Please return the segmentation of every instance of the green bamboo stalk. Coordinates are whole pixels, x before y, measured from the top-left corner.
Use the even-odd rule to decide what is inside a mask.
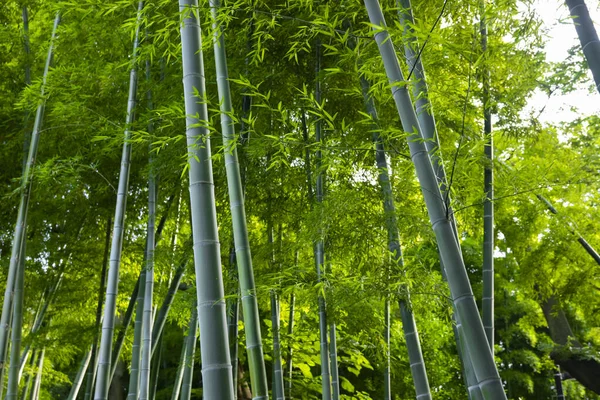
[[[156,348],[157,350],[158,339],[162,333],[166,323],[166,319],[178,290],[187,266],[189,262],[189,250],[186,248],[179,265],[172,279],[167,293],[157,313],[152,330],[152,356],[154,356]]]
[[[236,282],[236,296],[228,301],[227,309],[228,321],[228,330],[229,346],[232,365],[232,373],[234,393],[234,399],[237,399],[238,375],[238,332],[239,310],[239,279],[237,279],[237,273],[235,247],[233,244],[230,249],[229,264],[230,262],[230,270],[234,277],[232,280]]]
[[[38,362],[38,369],[34,386],[31,399],[34,400],[38,400],[40,395],[42,378],[43,372],[43,368],[45,356],[45,348],[43,348],[39,357]]]
[[[280,331],[279,310],[279,304],[278,297],[274,290],[271,290],[270,294],[271,308],[271,318],[273,338],[273,398],[277,400],[283,400],[284,398],[283,373],[281,357],[281,347],[279,331]]]
[[[87,369],[92,355],[93,345],[91,345],[89,350],[85,353],[77,373],[73,382],[71,390],[68,396],[67,400],[75,400],[77,397]]]
[[[394,264],[400,271],[404,272],[404,264],[400,242],[400,238],[393,193],[383,141],[379,134],[377,127],[378,117],[373,98],[369,95],[370,83],[361,75],[361,85],[367,111],[372,120],[372,138],[376,152],[376,162],[379,173],[378,180],[381,188],[386,227],[388,234],[388,248]],[[408,287],[404,287],[399,302],[401,314],[403,331],[407,347],[413,380],[416,393],[418,399],[432,399],[417,329],[410,305],[410,293]],[[389,304],[387,304],[386,319],[389,318]],[[386,330],[389,330],[389,321],[387,321]],[[388,331],[385,336],[390,336]]]
[[[385,301],[384,310],[384,340],[386,345],[385,352],[386,352],[385,357],[384,380],[383,391],[383,400],[391,400],[391,375],[390,377],[391,365],[390,350],[391,340],[390,325],[391,321],[390,316],[390,301],[388,296]]]
[[[331,321],[329,333],[330,337],[329,353],[331,368],[331,374],[332,396],[332,400],[339,400],[340,396],[339,381],[339,376],[337,356],[337,341],[336,324]]]
[[[136,301],[136,314],[134,324],[134,335],[132,347],[132,353],[130,373],[129,386],[127,400],[137,400],[139,395],[140,368],[141,358],[141,343],[143,323],[144,304],[145,290],[146,272],[144,268],[140,275],[140,286]],[[119,361],[116,359],[115,364]]]
[[[25,85],[29,86],[31,83],[30,46],[28,13],[27,6],[23,5],[22,9],[23,31],[23,41],[26,60],[24,68],[25,72]],[[23,153],[23,159],[22,174],[24,174],[27,163],[27,157],[29,150],[31,137],[27,128],[30,113],[28,109],[24,113],[24,130]],[[2,391],[0,388],[0,399],[2,395]]]
[[[330,364],[328,348],[328,329],[326,311],[326,304],[324,295],[321,292],[318,297],[319,321],[320,343],[321,370],[322,384],[322,400],[332,400],[331,389],[331,385]],[[319,227],[319,237],[315,243],[314,247],[315,263],[317,274],[317,279],[319,283],[323,282],[322,272],[324,267],[324,244],[322,227]],[[322,156],[321,147],[318,147],[315,157],[316,177],[316,200],[319,205],[323,202],[324,194],[323,188],[324,180],[322,169]],[[321,44],[317,41],[316,50],[316,78],[315,101],[321,105],[321,84],[319,75],[321,70]],[[321,119],[317,119],[315,126],[315,131],[316,141],[321,145],[323,140],[322,135]]]
[[[597,90],[600,92],[600,41],[587,7],[584,0],[564,0],[567,6],[574,23],[581,46],[589,67],[593,76]]]
[[[376,26],[374,35],[380,51],[396,105],[404,130],[409,133],[408,142],[411,155],[423,193],[434,232],[437,240],[442,261],[448,271],[448,281],[454,304],[465,332],[466,344],[470,353],[479,385],[485,399],[507,399],[488,344],[482,322],[475,302],[458,242],[453,231],[452,223],[447,216],[447,212],[431,162],[421,136],[419,124],[403,78],[391,39],[389,35],[381,9],[377,0],[364,0],[372,24]]]
[[[29,399],[30,392],[32,388],[33,378],[33,372],[34,367],[36,364],[38,352],[34,350],[32,354],[32,356],[29,362],[29,367],[30,371],[28,371],[27,376],[28,374],[27,379],[22,391],[21,400],[25,400]]]
[[[482,320],[492,355],[494,351],[494,261],[493,257],[494,249],[494,205],[493,200],[494,196],[493,153],[494,147],[493,143],[490,89],[490,74],[484,62],[482,75],[484,119],[484,154],[486,158],[486,163],[484,169],[484,191],[485,197],[483,207],[484,233],[483,242],[483,284],[482,307]],[[485,0],[481,0],[481,12],[480,31],[482,52],[486,58],[487,52],[488,30],[485,15]]]
[[[187,343],[187,339],[185,339],[182,345],[181,355],[180,356],[180,360],[175,378],[171,400],[179,400],[179,396],[183,379],[185,362],[186,357]]]
[[[149,395],[149,400],[154,400],[156,397],[160,368],[164,350],[163,342],[163,335],[161,334],[158,340],[158,356],[151,359],[151,375]]]
[[[292,292],[290,295],[289,305],[288,328],[288,343],[286,363],[287,373],[286,386],[286,390],[288,394],[288,398],[292,399],[293,358],[293,354],[292,339],[294,331],[295,300],[295,294]],[[298,257],[298,253],[296,250],[296,260],[295,265],[297,266]]]
[[[37,153],[42,122],[46,99],[45,90],[47,77],[52,61],[54,42],[61,14],[57,13],[54,23],[40,90],[40,96],[33,128],[27,161],[21,181],[20,189],[21,193],[16,225],[14,231],[8,272],[0,322],[0,384],[2,381],[6,364],[7,345],[9,330],[9,321],[12,317],[12,304],[15,287],[15,281],[22,263],[21,259],[24,253],[22,248],[26,240],[25,234],[27,222],[27,215],[31,189],[34,165]],[[12,362],[18,364],[18,356]],[[13,317],[13,326],[15,322]]]
[[[149,147],[149,167],[148,190],[148,214],[147,231],[148,235],[146,252],[145,277],[145,286],[143,304],[142,339],[139,397],[140,400],[148,400],[150,385],[150,374],[152,351],[152,324],[154,277],[154,253],[156,240],[155,235],[156,204],[157,196],[157,191],[153,161],[152,145],[150,142]],[[148,109],[152,111],[152,95],[149,89],[147,95]],[[150,82],[150,64],[148,60],[146,63],[146,80]],[[148,132],[152,136],[153,128],[151,121],[148,126]]]
[[[203,384],[203,397],[209,399],[233,400],[234,395],[231,363],[228,344],[226,314],[218,237],[209,132],[206,126],[208,119],[207,106],[205,100],[205,84],[200,25],[196,11],[198,7],[198,0],[180,0],[179,5],[183,20],[181,31],[184,93],[186,118],[186,132],[188,151],[190,198],[194,244],[194,255],[198,304],[198,318],[201,329],[201,349]]]
[[[13,320],[11,330],[11,348],[10,357],[11,361],[9,366],[8,383],[6,400],[17,400],[18,394],[20,373],[20,362],[19,364],[22,336],[23,300],[25,265],[25,250],[26,244],[24,241],[21,248],[22,253],[21,258],[21,265],[18,270],[15,282],[15,286],[13,302]]]
[[[408,68],[413,71],[411,83],[412,92],[418,121],[421,128],[421,133],[425,142],[425,146],[430,156],[441,194],[446,201],[447,213],[451,221],[456,240],[458,241],[458,231],[452,209],[445,170],[442,160],[442,155],[439,146],[439,141],[433,109],[429,99],[428,89],[425,75],[425,71],[418,53],[419,45],[413,29],[414,22],[410,0],[397,0],[400,22],[404,29],[404,49]],[[459,356],[463,370],[463,376],[470,395],[470,400],[480,400],[482,396],[475,377],[471,360],[467,350],[462,344],[463,340],[458,336],[463,332],[456,327],[461,324],[453,306],[452,318],[454,334]],[[447,276],[443,262],[440,262],[441,270],[444,281],[447,281]]]
[[[125,228],[125,216],[131,157],[130,128],[134,119],[134,111],[136,104],[137,80],[137,71],[136,64],[139,42],[139,32],[142,14],[143,3],[141,0],[138,5],[137,16],[131,63],[128,99],[123,148],[120,170],[112,239],[110,257],[110,264],[108,275],[102,332],[99,350],[97,377],[95,389],[94,400],[107,400],[110,382],[112,378],[111,369],[111,352],[114,333],[116,306],[116,300],[118,292],[119,272],[121,257],[123,237]]]
[[[110,246],[111,228],[111,217],[108,217],[105,236],[105,243],[100,281],[98,292],[98,300],[96,309],[95,332],[94,341],[92,347],[92,354],[86,377],[86,386],[84,394],[84,400],[90,400],[96,376],[97,368],[98,355],[97,351],[98,347],[98,339],[100,335],[100,327],[102,315],[103,295],[105,290],[108,261],[108,254]]]
[[[196,339],[198,323],[197,318],[197,310],[196,305],[194,305],[189,324],[188,334],[186,338],[185,347],[186,345],[183,380],[181,387],[181,400],[190,400],[194,365],[194,359],[196,344]],[[206,386],[207,382],[205,380],[204,385]]]
[[[220,4],[220,0],[209,0],[213,22],[213,39],[222,130],[227,181],[233,227],[234,244],[236,248],[236,261],[241,292],[242,310],[245,326],[247,354],[253,398],[258,399],[268,398],[268,391],[267,378],[262,347],[260,323],[250,245],[249,243],[244,202],[244,195],[236,146],[235,129],[232,117],[233,110],[231,101],[224,36],[222,29],[218,22],[218,15]]]

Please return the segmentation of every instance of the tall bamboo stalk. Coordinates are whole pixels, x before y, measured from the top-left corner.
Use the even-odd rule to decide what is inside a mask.
[[[12,243],[11,254],[2,309],[2,313],[0,317],[0,388],[6,365],[6,358],[9,330],[9,322],[12,317],[12,303],[15,287],[15,281],[20,269],[25,265],[21,262],[24,256],[25,234],[27,222],[27,217],[32,181],[32,177],[39,141],[40,133],[46,100],[45,91],[48,72],[52,61],[54,43],[61,14],[57,13],[55,18],[43,75],[39,100],[32,132],[27,161],[21,181],[20,189],[21,193],[16,225],[14,231]],[[18,356],[12,362],[18,364]],[[14,317],[12,323],[14,326]]]
[[[38,362],[38,368],[35,381],[31,398],[33,400],[38,400],[40,395],[42,378],[43,374],[43,368],[45,356],[45,348],[43,348],[39,357]]]
[[[152,325],[154,278],[154,269],[155,229],[157,191],[152,148],[151,142],[149,145],[149,166],[148,189],[148,215],[147,228],[148,236],[147,240],[145,274],[145,287],[143,303],[142,340],[140,376],[139,400],[149,400],[151,359],[152,353]],[[148,109],[152,111],[152,93],[148,89],[147,96]],[[150,82],[150,63],[146,60],[146,80]],[[153,128],[151,121],[148,126],[148,132],[152,136]]]
[[[131,62],[128,99],[123,148],[121,161],[112,239],[110,257],[110,264],[108,275],[102,332],[100,344],[97,377],[95,389],[94,400],[107,400],[111,376],[111,352],[114,333],[116,306],[116,300],[118,292],[119,272],[125,224],[125,216],[127,195],[129,183],[130,160],[131,156],[130,129],[134,119],[134,111],[136,104],[137,80],[137,71],[136,64],[139,41],[139,32],[142,13],[143,3],[141,0],[138,5],[137,17]]]
[[[198,0],[179,0],[179,6],[183,21],[181,32],[184,92],[186,119],[186,132],[188,151],[190,202],[194,243],[194,255],[198,304],[198,318],[201,329],[201,350],[203,382],[203,396],[207,399],[233,400],[234,392],[228,343],[226,313],[217,226],[209,132],[206,126],[208,119],[207,106],[205,100],[205,83],[200,24],[196,11],[198,7]]]
[[[451,202],[445,170],[442,160],[442,155],[439,146],[439,141],[433,109],[430,102],[424,67],[418,53],[419,45],[412,26],[414,22],[410,0],[397,0],[400,21],[404,29],[404,50],[408,68],[413,72],[412,76],[411,85],[415,108],[425,146],[430,156],[441,194],[445,200],[446,206],[448,210],[447,214],[451,221],[456,240],[458,241],[458,230],[451,206]],[[461,339],[462,331],[460,321],[453,305],[452,319],[454,336],[460,360],[463,367],[463,376],[471,400],[479,400],[483,398],[475,376],[470,356]],[[443,280],[447,282],[447,274],[442,261],[440,261]]]
[[[98,341],[100,334],[100,327],[102,315],[103,296],[105,289],[109,250],[110,246],[111,228],[111,217],[108,217],[105,236],[105,243],[100,281],[98,292],[98,300],[96,309],[95,332],[91,358],[86,377],[86,386],[84,396],[84,400],[90,400],[92,394],[92,390],[96,378],[98,355],[97,351],[98,347]]]
[[[295,294],[292,292],[290,295],[289,305],[288,328],[287,335],[288,333],[288,342],[286,363],[287,375],[285,383],[287,394],[289,399],[292,399],[292,389],[293,367],[293,355],[292,338],[294,331],[295,300]],[[296,251],[296,261],[295,265],[297,265],[298,253]]]
[[[230,271],[233,276],[233,280],[235,283],[235,297],[229,300],[227,305],[228,325],[228,332],[229,346],[232,365],[232,374],[234,393],[234,399],[237,399],[238,375],[238,336],[239,306],[239,280],[237,275],[235,247],[232,243],[230,250],[229,263]]]
[[[322,388],[322,400],[332,400],[331,389],[331,381],[330,364],[328,346],[328,329],[326,311],[326,304],[324,295],[321,292],[318,297],[319,323],[320,349]],[[324,244],[322,227],[319,227],[319,236],[314,245],[315,264],[317,273],[317,279],[319,283],[323,281],[324,255]],[[322,154],[321,147],[318,147],[315,157],[316,181],[316,200],[318,204],[322,204],[324,196],[323,185],[324,178],[322,168]],[[321,83],[320,79],[321,63],[321,44],[317,41],[316,50],[316,65],[315,70],[316,74],[315,101],[321,105]],[[322,144],[322,127],[321,120],[317,119],[315,126],[315,135],[317,143]]]
[[[73,381],[73,385],[69,394],[67,400],[75,400],[77,397],[81,386],[92,355],[93,344],[88,351],[84,355],[81,362],[77,373]]]
[[[180,360],[177,370],[176,376],[174,381],[172,395],[170,400],[179,400],[179,396],[183,379],[187,347],[187,335],[183,342],[181,351]]]
[[[9,368],[8,383],[6,400],[16,400],[18,396],[20,369],[20,353],[22,337],[23,302],[24,281],[25,269],[24,260],[22,260],[21,265],[17,272],[17,276],[15,282],[15,286],[13,302],[13,320],[11,330],[11,350],[10,358],[11,360]],[[22,247],[24,256],[26,244],[23,242]]]
[[[137,400],[139,393],[140,368],[141,358],[141,343],[143,323],[143,319],[146,273],[145,268],[140,275],[140,287],[137,295],[136,304],[136,314],[134,324],[134,332],[132,350],[129,385],[127,400]],[[115,360],[115,364],[119,361]]]
[[[600,41],[587,7],[584,0],[565,0],[567,6],[574,23],[581,46],[589,67],[591,71],[598,91],[600,92]]]
[[[224,35],[218,21],[219,0],[209,0],[213,22],[213,39],[217,78],[218,93],[221,115],[221,122],[228,189],[233,227],[234,242],[236,249],[236,261],[241,292],[242,310],[245,326],[247,355],[250,374],[250,379],[254,398],[268,398],[267,378],[262,348],[260,324],[251,254],[246,221],[243,189],[238,158],[237,154],[234,123],[231,116],[233,111],[229,83]]]
[[[488,344],[482,322],[475,302],[458,242],[453,231],[452,224],[447,215],[447,210],[442,197],[430,158],[423,142],[418,121],[409,96],[393,45],[387,29],[381,9],[377,0],[364,0],[372,25],[379,27],[374,30],[374,36],[379,48],[387,75],[392,89],[392,93],[404,130],[409,133],[408,144],[422,190],[434,232],[437,240],[442,261],[447,269],[449,286],[456,309],[464,329],[467,346],[471,355],[477,378],[485,399],[507,399]]]
[[[361,85],[367,111],[373,121],[372,132],[372,138],[376,151],[375,155],[377,167],[379,172],[378,179],[381,190],[384,210],[386,227],[388,234],[388,249],[395,267],[404,273],[404,264],[400,242],[400,238],[393,193],[383,141],[379,134],[377,126],[378,118],[373,98],[369,95],[370,83],[361,75]],[[399,300],[399,305],[401,313],[403,331],[407,347],[413,380],[417,399],[432,399],[426,370],[415,320],[410,305],[410,292],[405,286]],[[386,299],[386,336],[389,336],[389,299]]]
[[[184,367],[183,380],[181,386],[181,400],[190,400],[192,386],[192,382],[194,363],[194,359],[196,344],[196,339],[198,323],[197,318],[197,309],[194,304],[189,324],[188,334],[185,343],[186,348],[185,352]],[[207,381],[203,383],[206,385]]]
[[[25,400],[29,399],[31,390],[32,389],[33,379],[33,370],[37,360],[37,356],[39,352],[34,350],[32,353],[31,360],[30,358],[29,365],[30,370],[28,373],[27,379],[22,392],[21,399]]]
[[[270,298],[271,306],[271,318],[273,338],[273,394],[273,398],[277,400],[282,400],[285,398],[283,380],[283,373],[281,357],[281,347],[279,331],[280,331],[280,323],[279,302],[276,294],[274,290],[271,290]]]
[[[483,243],[483,284],[482,307],[482,320],[492,355],[494,352],[494,261],[493,257],[494,249],[494,190],[493,183],[494,179],[493,170],[493,146],[492,120],[490,98],[490,73],[484,61],[482,74],[484,122],[484,154],[486,158],[484,170],[484,193],[485,197],[483,207],[484,232]],[[488,29],[485,14],[485,0],[481,0],[481,17],[480,24],[481,46],[485,61],[487,55]]]
[[[23,5],[22,9],[23,31],[23,40],[25,55],[26,58],[24,67],[25,73],[25,78],[24,82],[27,87],[31,84],[30,44],[29,33],[29,23],[27,6]],[[27,163],[27,158],[31,139],[28,127],[28,123],[30,115],[29,109],[24,111],[24,122],[23,126],[24,130],[23,151],[23,160],[22,173],[24,174]],[[0,388],[0,398],[2,391]]]

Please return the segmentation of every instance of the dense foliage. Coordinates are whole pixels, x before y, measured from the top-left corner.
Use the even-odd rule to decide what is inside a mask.
[[[397,301],[409,290],[433,399],[459,399],[467,396],[452,326],[452,304],[440,268],[437,247],[380,57],[362,1],[318,2],[303,0],[229,0],[220,7],[219,20],[224,26],[233,109],[240,155],[249,240],[252,252],[266,369],[271,388],[273,345],[270,293],[276,293],[280,303],[280,338],[284,370],[292,359],[292,380],[284,384],[294,398],[321,398],[318,297],[325,295],[329,322],[336,325],[341,399],[381,398],[388,350],[391,357],[391,392],[394,399],[415,398]],[[23,344],[33,350],[20,383],[25,391],[43,365],[39,399],[66,399],[81,362],[97,334],[96,306],[105,296],[99,292],[107,229],[114,214],[124,129],[132,130],[131,170],[117,305],[117,331],[144,263],[148,201],[148,149],[151,142],[158,195],[156,220],[166,221],[154,254],[154,305],[159,308],[179,265],[191,259],[191,234],[183,96],[179,8],[173,0],[147,1],[142,12],[140,51],[135,59],[139,71],[137,116],[131,126],[125,125],[137,1],[8,0],[0,8],[0,281],[6,280],[20,193],[24,146],[32,129],[55,12],[62,15],[45,92],[47,101],[34,173],[27,225]],[[485,13],[489,33],[485,53],[480,46],[480,1],[419,0],[413,2],[414,30],[422,46],[423,62],[464,257],[475,296],[481,300],[484,184],[483,90],[482,75],[489,72],[495,148],[495,358],[508,398],[553,398],[555,365],[582,362],[593,372],[600,361],[600,267],[577,240],[581,236],[594,248],[600,248],[597,224],[600,199],[600,118],[592,115],[552,126],[522,112],[534,90],[565,94],[581,84],[592,86],[581,51],[576,48],[559,64],[545,62],[543,31],[531,0],[486,2]],[[198,9],[202,32],[219,235],[227,301],[238,296],[238,283],[232,258],[233,234],[225,168],[226,148],[222,145],[217,80],[212,49],[213,20],[207,0]],[[193,262],[189,262],[168,318],[153,370],[158,370],[155,400],[170,399],[196,294]],[[392,263],[372,138],[374,123],[365,109],[359,76],[368,78],[379,117],[376,127],[386,149],[404,261],[403,271]],[[127,394],[133,334],[129,329],[109,399]],[[394,44],[400,47],[405,39],[395,3],[381,1]],[[241,396],[247,396],[249,376],[242,317],[239,323],[239,382]],[[597,394],[578,377],[562,382],[569,399],[599,398]],[[312,246],[323,237],[326,261],[322,280],[317,279]],[[201,397],[200,353],[197,349],[191,396]],[[384,339],[385,303],[390,294],[392,301],[389,350]],[[324,201],[316,202],[314,194],[317,173],[325,175]],[[30,54],[25,51],[22,6],[28,9]],[[32,331],[40,309],[50,301],[40,328]],[[325,138],[317,143],[314,129],[319,120]],[[406,77],[410,74],[400,48],[396,50]],[[558,212],[554,215],[537,195],[549,200]],[[321,50],[321,70],[316,69],[317,41]],[[321,83],[321,102],[315,98],[315,82]],[[314,161],[317,150],[323,155],[320,171]],[[25,69],[31,67],[31,84],[25,84]],[[150,64],[150,80],[143,79],[147,60]],[[144,100],[151,89],[153,108]],[[565,323],[571,334],[563,337]]]

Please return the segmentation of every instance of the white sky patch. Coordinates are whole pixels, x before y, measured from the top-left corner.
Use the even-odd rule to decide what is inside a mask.
[[[546,106],[539,118],[542,122],[555,123],[574,120],[578,117],[596,114],[600,114],[600,95],[595,92],[591,94],[586,86],[568,94],[554,94],[548,99],[547,95],[538,89],[531,97],[527,107],[524,111],[524,115],[532,114],[536,115]],[[543,21],[543,27],[549,36],[545,48],[547,62],[560,62],[567,58],[568,50],[575,45],[580,46],[574,25],[564,1],[560,0],[536,0],[534,8]],[[598,32],[600,29],[600,2],[592,0],[586,2],[588,9]],[[588,76],[592,79],[591,73],[588,69]]]

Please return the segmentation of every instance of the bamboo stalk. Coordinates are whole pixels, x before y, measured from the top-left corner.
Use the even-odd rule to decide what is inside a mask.
[[[198,323],[197,318],[197,310],[195,305],[194,305],[190,319],[188,333],[185,344],[186,348],[185,353],[184,370],[183,379],[181,387],[181,400],[190,400],[192,386],[192,382],[194,363],[194,359],[196,344],[196,339]],[[204,382],[205,386],[206,382]]]
[[[247,356],[254,399],[268,398],[267,378],[262,347],[260,323],[254,278],[251,252],[248,235],[244,202],[244,196],[236,145],[234,124],[231,116],[233,112],[229,83],[224,36],[222,32],[222,28],[218,23],[219,0],[209,0],[213,22],[213,39],[217,78],[217,84],[221,116],[221,123],[228,190],[233,227],[234,242],[236,250],[236,260],[241,294],[242,310],[245,326]]]
[[[24,253],[22,248],[26,240],[27,215],[31,189],[33,171],[39,143],[40,134],[46,99],[45,90],[48,73],[52,60],[55,39],[57,35],[57,30],[61,15],[57,13],[55,18],[47,57],[42,79],[40,98],[37,109],[31,139],[27,161],[21,181],[20,189],[21,193],[16,225],[14,231],[8,272],[0,322],[0,384],[2,381],[6,364],[7,345],[9,332],[9,321],[12,317],[12,303],[16,278],[21,265]],[[17,364],[18,356],[12,361]]]
[[[404,130],[409,134],[408,143],[411,155],[423,193],[433,229],[437,240],[441,257],[448,272],[448,281],[457,312],[464,327],[467,346],[471,355],[478,382],[485,399],[507,399],[488,344],[482,322],[475,302],[458,242],[453,231],[431,162],[422,140],[419,124],[410,99],[386,25],[378,0],[365,0],[365,5],[375,32],[374,36],[380,51],[396,105]]]
[[[88,351],[84,355],[77,373],[73,382],[71,390],[68,396],[67,400],[75,400],[77,397],[81,386],[92,355],[93,344]]]
[[[597,90],[600,92],[600,41],[587,7],[584,0],[565,0],[567,6],[574,23],[581,46],[589,67],[593,76]]]
[[[94,400],[106,400],[108,396],[109,385],[112,378],[111,369],[111,352],[114,333],[116,306],[116,300],[118,292],[119,272],[125,224],[126,201],[129,184],[129,177],[131,157],[130,129],[134,119],[134,110],[136,105],[137,77],[136,63],[139,41],[139,32],[142,14],[143,3],[141,0],[138,5],[137,16],[131,63],[127,109],[122,156],[118,187],[110,256],[110,264],[108,275],[102,332],[99,350],[97,377],[95,389]],[[118,360],[114,360],[115,365]]]
[[[232,370],[228,343],[226,313],[218,236],[209,132],[206,126],[208,119],[207,106],[205,100],[205,83],[201,36],[201,32],[197,14],[198,0],[179,0],[179,6],[183,21],[181,28],[183,75],[186,121],[186,132],[188,152],[190,202],[194,243],[194,254],[198,311],[198,318],[201,329],[201,347],[203,386],[203,396],[207,399],[216,399],[229,400],[233,399],[233,387]]]
[[[271,290],[270,296],[271,308],[271,318],[273,338],[273,398],[277,400],[283,400],[284,398],[283,374],[281,358],[281,346],[279,334],[280,329],[279,316],[279,303],[277,295],[274,290]]]
[[[150,374],[152,350],[152,324],[154,277],[154,252],[156,243],[155,232],[157,189],[154,168],[154,164],[151,140],[149,146],[149,167],[148,190],[148,214],[147,231],[148,235],[146,252],[145,277],[145,286],[143,302],[142,341],[140,373],[140,377],[139,400],[148,400],[149,396],[150,382]],[[152,95],[150,90],[147,91],[148,110],[152,110]],[[146,60],[146,80],[150,82],[150,63]],[[148,131],[151,136],[154,128],[151,121],[148,126]]]
[[[181,355],[180,356],[180,360],[175,378],[171,400],[179,400],[179,396],[182,384],[184,372],[185,363],[187,346],[187,339],[185,339],[182,345]]]

